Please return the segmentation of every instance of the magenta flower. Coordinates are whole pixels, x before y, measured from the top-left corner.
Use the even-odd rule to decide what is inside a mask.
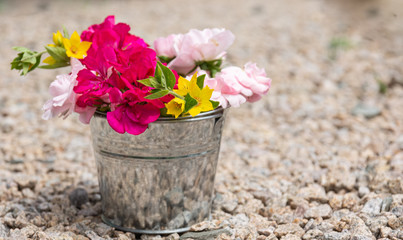
[[[100,107],[109,107],[113,111],[112,115],[108,114],[114,127],[124,132],[121,127],[132,133],[144,131],[143,127],[148,125],[148,121],[143,121],[144,116],[136,120],[133,120],[135,111],[143,109],[150,111],[164,107],[161,101],[157,103],[153,102],[147,108],[143,107],[145,101],[144,96],[149,94],[150,88],[138,83],[137,80],[146,78],[154,74],[157,59],[155,51],[149,48],[142,38],[129,34],[130,28],[127,24],[120,23],[115,24],[114,17],[109,15],[102,24],[97,24],[93,25],[87,30],[82,33],[82,39],[93,42],[86,58],[82,60],[83,65],[87,68],[79,73],[77,79],[78,83],[74,90],[79,96],[76,103],[77,107],[76,111],[81,113],[83,120],[89,121],[96,109]],[[115,118],[124,121],[123,125],[116,124]],[[140,94],[136,99],[133,94]],[[126,92],[121,96],[117,93]]]
[[[117,132],[122,134],[126,132],[130,134],[138,135],[144,132],[147,128],[149,123],[156,121],[160,115],[160,109],[165,105],[158,100],[150,100],[144,99],[148,91],[143,91],[138,89],[129,90],[122,94],[118,89],[115,88],[110,91],[111,107],[111,111],[107,113],[107,120],[110,126]]]

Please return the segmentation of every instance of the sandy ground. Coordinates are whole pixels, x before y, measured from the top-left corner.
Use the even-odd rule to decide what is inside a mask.
[[[221,0],[187,1],[183,0],[163,1],[159,0],[143,1],[2,1],[0,5],[0,173],[0,239],[177,239],[181,238],[206,239],[403,239],[403,9],[401,0],[369,0],[333,1],[305,0],[263,1]],[[15,55],[12,46],[23,46],[39,50],[51,40],[51,34],[64,26],[71,31],[81,31],[94,23],[99,23],[109,14],[115,14],[117,21],[131,24],[133,33],[142,37],[150,44],[156,37],[187,32],[190,28],[225,27],[235,33],[236,39],[228,54],[229,63],[240,66],[249,61],[257,62],[273,80],[272,87],[267,97],[254,104],[246,104],[237,109],[231,109],[225,129],[216,180],[212,220],[202,224],[186,235],[155,236],[137,235],[117,231],[103,224],[100,218],[100,199],[94,158],[92,153],[89,127],[80,123],[75,115],[67,119],[56,119],[47,122],[41,119],[41,107],[48,97],[48,86],[56,74],[69,71],[63,68],[56,71],[38,70],[23,78],[9,70],[9,63]],[[79,209],[70,203],[69,195],[76,188],[84,188],[90,200]]]

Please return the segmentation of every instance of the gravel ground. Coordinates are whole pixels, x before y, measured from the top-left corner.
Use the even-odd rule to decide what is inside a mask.
[[[403,239],[403,11],[401,0],[362,0],[340,1],[298,0],[270,1],[214,0],[194,1],[179,0],[169,1],[2,1],[0,3],[0,69],[2,73],[0,82],[0,239],[167,239],[320,239]],[[11,46],[25,46],[38,50],[50,40],[51,34],[63,26],[81,31],[92,23],[100,23],[108,14],[115,14],[118,21],[130,23],[133,33],[143,37],[150,43],[157,37],[172,33],[187,32],[190,28],[223,27],[230,29],[237,37],[227,56],[230,63],[240,66],[250,60],[265,68],[273,83],[270,94],[258,103],[231,110],[226,123],[216,181],[212,220],[193,227],[191,232],[182,235],[158,236],[136,235],[117,231],[101,222],[100,215],[100,201],[94,157],[92,152],[89,127],[80,123],[75,115],[66,120],[57,119],[47,122],[41,120],[41,107],[48,97],[47,87],[57,73],[65,72],[67,68],[54,71],[38,70],[24,78],[9,70],[9,63],[14,56]],[[80,196],[84,198],[82,207],[75,207],[76,200]]]

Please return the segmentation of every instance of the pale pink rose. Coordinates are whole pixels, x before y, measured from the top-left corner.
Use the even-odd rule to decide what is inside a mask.
[[[256,64],[256,63],[249,62],[244,65],[244,70],[247,75],[248,75],[249,79],[250,80],[241,82],[242,85],[252,90],[253,94],[253,95],[248,97],[247,101],[250,102],[255,102],[261,99],[262,96],[266,94],[269,90],[271,85],[271,79],[266,76],[266,71],[262,68],[258,68]]]
[[[224,58],[227,52],[225,52],[235,39],[234,35],[229,30],[213,28],[215,29],[209,29],[199,30],[193,29],[186,33],[176,45],[177,49],[176,58],[169,63],[168,66],[179,73],[185,75],[190,73],[195,67],[197,62],[214,60]]]
[[[170,58],[174,58],[177,54],[178,50],[178,43],[179,45],[183,37],[183,35],[181,34],[171,34],[170,36],[157,38],[154,42],[154,48],[157,54],[157,56],[165,56]]]
[[[265,69],[259,69],[254,63],[247,63],[243,69],[232,66],[223,68],[221,72],[217,73],[214,78],[206,78],[204,83],[214,90],[211,100],[218,101],[223,108],[232,107],[238,107],[247,101],[252,102],[259,100],[262,96],[268,92],[271,83],[271,79],[266,77]]]
[[[73,90],[76,83],[77,74],[83,67],[80,61],[72,57],[71,62],[72,72],[68,75],[69,74],[58,75],[55,80],[50,84],[49,91],[53,99],[48,100],[44,105],[42,109],[44,112],[42,116],[43,119],[48,120],[56,116],[61,116],[66,117],[72,113],[75,109],[76,95]]]

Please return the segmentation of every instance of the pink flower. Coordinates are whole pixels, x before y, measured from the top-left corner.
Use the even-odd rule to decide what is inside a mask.
[[[172,34],[168,36],[164,38],[164,37],[157,38],[154,42],[154,48],[157,53],[158,56],[163,56],[167,57],[172,58],[176,57],[178,51],[177,49],[178,45],[182,40],[184,35],[180,34]]]
[[[84,68],[80,61],[72,57],[71,61],[72,71],[69,75],[65,74],[57,76],[55,81],[50,84],[49,91],[52,96],[52,99],[48,100],[42,108],[44,112],[42,116],[43,119],[48,120],[56,116],[61,116],[66,117],[74,111],[75,107],[76,99],[76,95],[73,90],[75,85],[78,72]]]
[[[212,100],[219,101],[221,106],[224,108],[231,107],[238,107],[245,102],[254,102],[258,100],[270,90],[271,79],[267,77],[264,69],[257,68],[256,64],[248,62],[244,67],[244,69],[232,66],[222,69],[222,71],[216,74],[215,78],[206,78],[204,83],[214,90],[212,97]]]
[[[244,65],[244,69],[245,73],[249,76],[248,81],[245,81],[241,82],[242,85],[252,90],[253,93],[251,97],[250,95],[247,100],[249,102],[255,102],[259,100],[260,100],[263,95],[267,94],[271,86],[271,79],[266,76],[266,71],[262,68],[258,68],[256,64],[256,63],[249,62]]]
[[[234,35],[229,30],[213,28],[215,29],[209,29],[199,30],[193,29],[181,37],[176,38],[179,40],[174,41],[173,47],[176,53],[176,57],[167,65],[171,68],[181,74],[186,75],[195,68],[197,62],[216,60],[225,57],[227,48],[234,42]],[[168,44],[168,40],[164,43]]]

